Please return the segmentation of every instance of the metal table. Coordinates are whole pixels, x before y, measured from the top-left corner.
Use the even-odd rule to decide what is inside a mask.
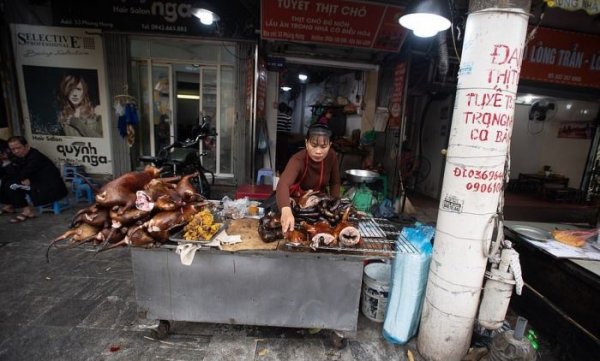
[[[159,336],[165,337],[169,326],[167,321],[183,321],[289,327],[330,329],[351,334],[356,332],[362,283],[364,260],[375,256],[363,253],[349,254],[337,252],[300,252],[296,250],[246,251],[231,252],[212,249],[201,249],[197,251],[191,266],[183,265],[173,245],[153,249],[131,248],[136,302],[149,319],[159,319],[166,330],[159,330]],[[381,258],[382,247],[377,247],[375,257]],[[388,252],[388,257],[394,254]]]
[[[210,250],[196,252],[193,263],[189,266],[183,265],[174,250],[165,248],[147,249],[132,248],[132,259],[136,300],[139,306],[147,312],[147,317],[164,320],[312,328],[323,328],[347,331],[356,331],[363,270],[363,257],[354,256],[276,251],[258,251],[226,252]]]

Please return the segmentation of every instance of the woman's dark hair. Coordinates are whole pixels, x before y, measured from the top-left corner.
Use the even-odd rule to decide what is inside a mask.
[[[14,142],[18,142],[22,145],[27,145],[28,143],[25,137],[21,136],[13,136],[9,138],[7,142],[9,143]]]
[[[307,140],[314,136],[326,136],[327,138],[331,138],[332,134],[332,132],[329,127],[325,124],[319,123],[315,123],[310,126],[309,126],[308,130],[306,134],[306,138]]]
[[[281,113],[285,113],[288,109],[288,107],[286,103],[282,102],[280,102],[278,106],[278,111]]]

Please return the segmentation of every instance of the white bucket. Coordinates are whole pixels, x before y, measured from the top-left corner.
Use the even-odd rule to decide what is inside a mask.
[[[384,263],[372,263],[365,266],[364,271],[362,294],[362,305],[361,309],[364,315],[371,320],[377,322],[383,322],[388,300],[388,293],[391,274],[391,265]]]

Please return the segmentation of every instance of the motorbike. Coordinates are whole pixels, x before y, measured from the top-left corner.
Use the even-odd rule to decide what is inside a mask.
[[[199,153],[199,143],[204,140],[214,138],[218,134],[213,130],[211,130],[209,122],[205,121],[200,125],[199,129],[192,132],[197,135],[192,139],[187,139],[184,141],[176,141],[164,147],[162,147],[156,156],[140,156],[139,160],[144,163],[150,163],[161,169],[161,177],[168,177],[185,175],[193,173],[198,174],[191,179],[199,194],[209,199],[211,185],[214,185],[215,178],[214,173],[204,167],[201,161],[201,157],[206,156],[207,152]],[[211,175],[211,182],[208,181],[206,174]]]

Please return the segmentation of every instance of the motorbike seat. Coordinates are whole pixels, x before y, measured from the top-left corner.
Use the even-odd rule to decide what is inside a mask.
[[[157,158],[153,156],[143,155],[138,157],[141,162],[154,162],[158,159]]]
[[[181,164],[186,162],[193,158],[196,154],[196,150],[192,149],[184,148],[175,148],[169,155],[169,161]]]

